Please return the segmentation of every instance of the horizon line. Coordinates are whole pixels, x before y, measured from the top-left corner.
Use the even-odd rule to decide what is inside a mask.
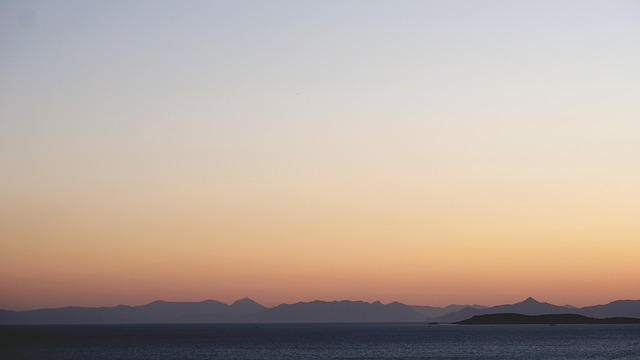
[[[293,302],[282,302],[272,306],[267,306],[249,296],[245,296],[229,303],[211,298],[197,301],[175,301],[158,299],[140,304],[132,305],[120,303],[115,305],[91,306],[73,305],[54,307],[43,307],[20,310],[6,309],[0,309],[0,311],[25,312],[29,311],[55,309],[76,308],[89,308],[93,309],[104,308],[112,308],[121,306],[132,307],[137,307],[146,306],[157,302],[174,303],[201,303],[209,301],[214,301],[225,305],[230,306],[236,302],[248,299],[268,309],[274,308],[281,305],[290,305],[302,303],[319,302],[361,302],[371,304],[378,302],[384,305],[395,303],[399,303],[408,306],[425,306],[437,308],[444,308],[455,305],[460,306],[478,306],[491,307],[505,305],[512,305],[524,302],[530,299],[540,303],[546,303],[558,306],[569,306],[579,309],[592,306],[604,305],[619,301],[640,301],[640,298],[636,299],[615,299],[604,303],[580,306],[576,306],[569,304],[558,305],[547,301],[541,301],[531,296],[519,301],[512,303],[499,303],[492,305],[488,305],[476,303],[468,303],[464,304],[458,303],[452,303],[442,306],[423,304],[409,304],[397,300],[388,302],[383,302],[380,300],[370,301],[346,299],[335,299],[331,300],[315,299],[306,301],[302,300]]]

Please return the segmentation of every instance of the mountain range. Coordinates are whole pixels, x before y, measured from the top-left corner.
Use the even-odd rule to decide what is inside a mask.
[[[509,304],[483,308],[466,307],[458,311],[449,313],[438,317],[430,318],[429,321],[443,323],[452,323],[468,319],[474,316],[481,315],[504,313],[513,313],[527,315],[576,314],[595,318],[626,317],[640,318],[640,300],[620,300],[609,303],[605,305],[600,305],[578,308],[571,306],[560,306],[538,301],[530,297],[523,301],[515,304]]]
[[[446,307],[413,306],[395,302],[384,304],[378,301],[372,303],[361,301],[313,301],[279,305],[269,309],[248,298],[243,298],[229,305],[215,300],[207,300],[199,302],[177,302],[155,301],[146,305],[136,306],[119,305],[114,307],[71,307],[22,311],[0,310],[0,324],[104,324],[149,323],[307,323],[404,322],[426,322],[453,323],[481,315],[504,313],[513,313],[525,315],[575,314],[595,318],[625,317],[640,318],[640,300],[618,300],[605,305],[599,305],[580,308],[569,306],[558,306],[529,298],[519,303],[486,307],[479,305],[450,305]]]
[[[135,323],[212,323],[231,322],[235,319],[268,309],[248,298],[244,298],[229,305],[213,300],[207,300],[200,302],[177,302],[155,301],[146,305],[136,306],[119,305],[114,307],[101,307],[97,308],[81,307],[71,307],[48,309],[41,309],[17,312],[4,310],[0,311],[0,324],[102,324]]]

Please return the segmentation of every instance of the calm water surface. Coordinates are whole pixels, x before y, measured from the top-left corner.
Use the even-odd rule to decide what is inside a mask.
[[[0,359],[322,359],[327,358],[346,359],[366,358],[373,359],[422,359],[426,358],[453,359],[640,359],[640,325],[477,325],[473,326],[406,324],[201,324],[195,325],[88,325],[66,326],[0,326]]]

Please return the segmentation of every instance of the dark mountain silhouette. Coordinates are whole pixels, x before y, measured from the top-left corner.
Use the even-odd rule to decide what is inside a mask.
[[[19,312],[9,311],[0,312],[0,324],[99,324],[134,323],[225,323],[242,322],[246,323],[281,322],[422,322],[426,318],[409,306],[397,302],[386,304],[378,302],[370,303],[359,301],[337,301],[327,302],[323,301],[301,302],[294,304],[284,304],[268,309],[248,298],[244,298],[229,305],[213,300],[198,302],[175,302],[157,301],[141,306],[123,306],[95,308],[72,307],[53,309],[43,309]]]
[[[523,301],[515,304],[501,305],[479,309],[476,309],[468,307],[457,312],[453,312],[437,318],[429,319],[431,321],[446,323],[450,323],[467,319],[477,315],[493,314],[498,313],[515,313],[527,315],[560,314],[577,313],[578,309],[554,305],[547,303],[538,301],[530,297]]]
[[[293,304],[282,304],[263,312],[257,313],[242,319],[246,322],[285,322],[306,323],[310,322],[319,323],[329,322],[333,323],[350,322],[423,322],[426,318],[411,307],[397,302],[383,304],[378,301],[371,303],[360,301],[333,301],[329,302],[316,300],[309,302],[300,302]]]
[[[625,317],[640,318],[640,300],[623,300],[615,301],[605,305],[599,305],[580,308],[569,306],[560,306],[538,301],[530,297],[519,303],[508,305],[502,305],[479,309],[467,308],[438,317],[429,319],[428,321],[444,323],[450,323],[465,320],[477,315],[481,315],[503,313],[514,313],[526,315],[570,314],[579,314],[584,316],[598,318]]]
[[[234,318],[265,310],[265,308],[249,299],[243,299],[229,305],[213,300],[208,300],[200,302],[177,302],[155,301],[146,305],[136,306],[119,305],[115,307],[90,308],[84,307],[71,307],[51,309],[42,309],[18,312],[0,312],[0,324],[98,324],[133,323],[194,323],[231,322]]]
[[[604,305],[599,305],[584,307],[579,310],[579,313],[583,315],[599,318],[614,317],[629,317],[640,318],[640,300],[618,300]]]
[[[244,316],[260,312],[266,310],[267,308],[247,297],[236,301],[230,305],[230,315],[234,317]]]
[[[468,307],[478,309],[486,308],[486,306],[480,305],[464,305],[452,304],[445,307],[440,307],[417,305],[411,305],[412,308],[417,311],[424,316],[428,318],[440,317],[449,313],[456,312]]]
[[[142,306],[128,306],[124,305],[97,308],[75,307],[21,311],[0,310],[0,324],[115,324],[138,323],[227,323],[242,322],[246,323],[281,322],[427,322],[450,323],[469,319],[474,316],[501,313],[515,313],[525,315],[576,314],[596,318],[627,317],[640,318],[640,300],[621,300],[602,305],[579,308],[552,305],[529,298],[519,303],[489,307],[471,306],[453,305],[443,308],[424,306],[410,306],[395,302],[388,304],[377,302],[370,303],[361,301],[314,301],[279,305],[273,308],[267,308],[248,298],[243,298],[229,305],[213,300],[198,302],[176,302],[156,301]],[[427,318],[426,314],[436,314],[446,311],[455,311],[436,317]]]
[[[559,314],[533,315],[535,316],[510,313],[500,313],[496,314],[476,315],[469,319],[457,322],[454,324],[469,325],[502,324],[640,324],[640,319],[627,317],[600,318],[592,318],[577,314]]]

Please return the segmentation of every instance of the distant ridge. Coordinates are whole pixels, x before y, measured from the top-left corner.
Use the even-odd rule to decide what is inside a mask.
[[[529,297],[521,302],[513,304],[501,305],[479,309],[468,307],[459,311],[450,313],[430,320],[431,321],[446,323],[451,323],[468,319],[474,316],[479,315],[502,313],[515,313],[529,315],[558,314],[576,313],[580,310],[575,308],[555,305],[544,302],[540,302],[531,297]]]
[[[329,302],[316,300],[309,302],[300,302],[293,304],[282,304],[263,312],[257,313],[242,320],[250,322],[277,322],[318,323],[367,322],[423,322],[426,318],[410,306],[396,302],[384,304],[378,301],[371,303],[360,301],[333,301]]]
[[[457,322],[454,324],[469,325],[509,324],[515,325],[520,324],[640,324],[640,319],[636,318],[624,317],[605,318],[601,319],[588,317],[576,314],[560,314],[538,315],[533,316],[527,315],[508,313],[477,315],[469,319]]]
[[[578,308],[571,306],[558,306],[544,302],[540,302],[531,297],[523,301],[515,304],[501,305],[479,309],[472,308],[468,307],[456,312],[452,312],[442,316],[428,319],[429,322],[453,323],[468,319],[478,315],[482,315],[504,313],[513,313],[532,316],[537,315],[568,314],[577,314],[589,317],[599,318],[622,317],[640,318],[640,300],[618,300],[604,305],[600,305]]]
[[[373,303],[358,301],[321,301],[301,302],[293,304],[282,304],[269,309],[248,298],[243,298],[229,305],[213,300],[198,302],[168,302],[159,300],[142,306],[129,306],[121,305],[114,307],[91,308],[81,307],[72,307],[53,309],[42,309],[18,312],[12,311],[0,311],[0,324],[115,324],[138,323],[236,323],[295,322],[299,323],[342,322],[423,322],[426,318],[411,307],[397,302],[383,304],[378,301]]]
[[[580,314],[598,318],[627,316],[636,318],[640,318],[640,300],[618,300],[604,305],[587,306],[580,309]]]
[[[158,300],[145,305],[137,306],[120,305],[113,307],[73,307],[19,311],[0,310],[0,324],[122,324],[145,323],[276,323],[292,322],[303,323],[315,322],[319,323],[370,322],[427,322],[450,323],[466,320],[478,315],[486,315],[500,313],[513,313],[532,316],[539,315],[574,314],[595,318],[627,317],[640,318],[640,300],[619,300],[607,304],[578,308],[549,304],[530,298],[515,304],[484,307],[477,305],[451,305],[443,308],[424,306],[411,306],[396,302],[389,303],[342,300],[338,301],[313,301],[279,305],[272,308],[265,307],[249,298],[242,298],[229,305],[215,300],[207,300],[199,302],[170,302]],[[445,314],[437,317],[430,317],[425,314]]]
[[[266,308],[250,299],[246,298],[229,305],[213,300],[207,300],[199,302],[170,302],[159,300],[145,305],[137,306],[120,305],[113,307],[101,307],[97,308],[81,307],[70,307],[51,309],[41,309],[17,312],[13,311],[0,311],[0,324],[116,324],[139,323],[196,323],[233,322],[234,318],[265,310]]]

